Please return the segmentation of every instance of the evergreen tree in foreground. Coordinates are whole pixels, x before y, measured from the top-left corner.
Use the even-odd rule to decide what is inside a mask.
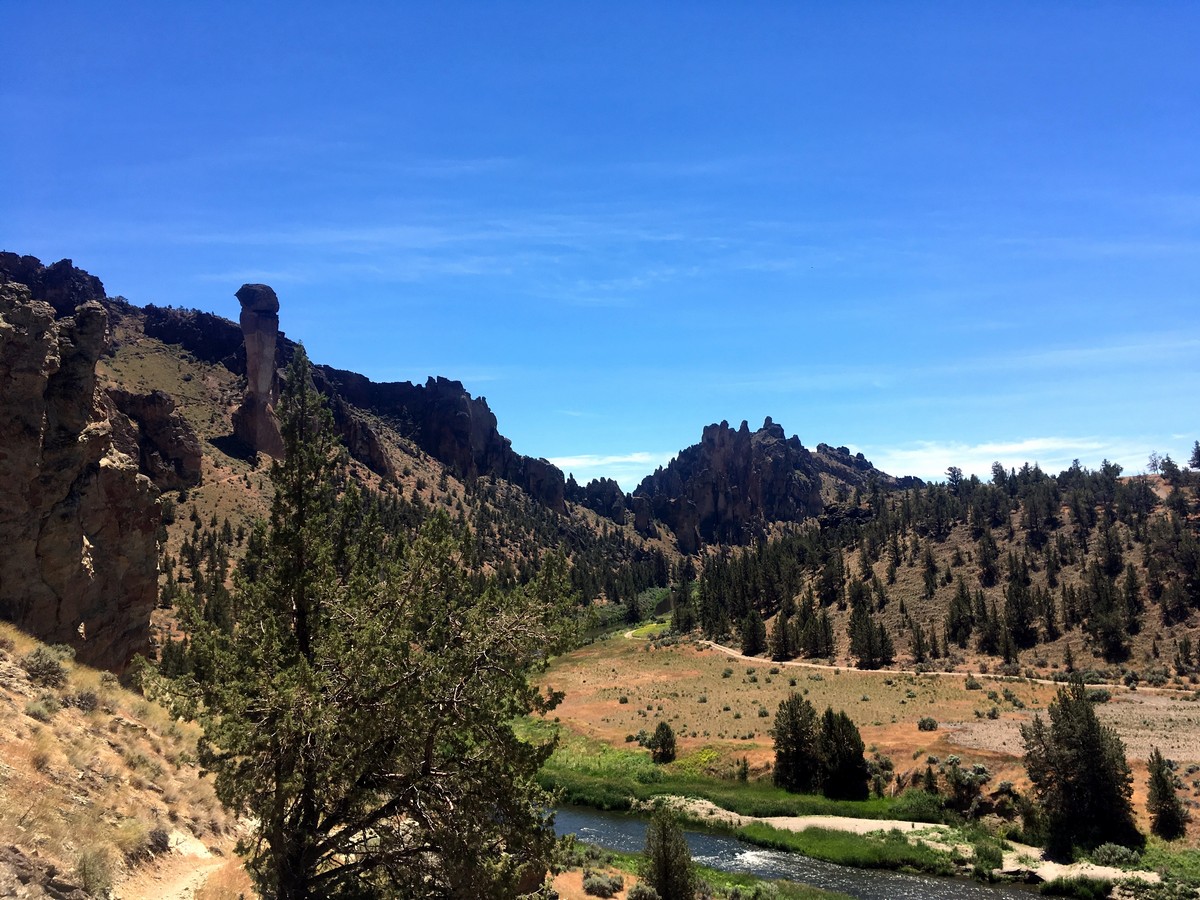
[[[1076,846],[1091,850],[1106,841],[1139,848],[1145,842],[1135,827],[1131,804],[1132,780],[1122,741],[1111,727],[1101,725],[1078,677],[1068,687],[1060,688],[1049,708],[1050,726],[1038,714],[1030,724],[1021,726],[1026,752],[1025,764],[1036,797],[1045,812],[1049,852],[1057,856],[1068,857]]]
[[[776,785],[790,792],[799,793],[815,792],[820,788],[822,768],[820,749],[820,732],[816,712],[810,701],[793,691],[779,706],[774,721],[775,764],[773,770],[773,780]]]
[[[775,784],[791,792],[814,792],[819,790],[828,797],[842,799],[865,799],[868,794],[867,782],[869,773],[864,754],[864,744],[857,728],[845,712],[834,713],[830,706],[819,719],[810,701],[793,691],[779,706],[774,723],[775,764],[773,778]]]
[[[192,674],[174,684],[180,709],[196,715],[205,729],[201,762],[216,775],[217,795],[229,808],[257,823],[255,835],[240,847],[257,887],[266,900],[338,897],[512,897],[523,874],[541,871],[555,841],[545,813],[549,800],[533,779],[551,748],[523,743],[511,730],[513,718],[554,704],[529,685],[526,675],[560,644],[566,590],[563,564],[552,558],[534,581],[518,592],[503,593],[467,572],[468,541],[444,515],[432,517],[411,541],[382,531],[361,494],[347,481],[345,456],[333,434],[331,416],[311,384],[302,347],[287,370],[278,411],[287,455],[270,470],[275,493],[269,524],[261,525],[237,574],[233,624],[221,626],[190,610]]]
[[[660,806],[655,811],[647,830],[644,867],[642,876],[657,892],[661,900],[693,900],[697,887],[697,879],[692,863],[691,854],[684,835],[673,814],[665,807]]]
[[[1148,762],[1149,777],[1147,808],[1151,818],[1151,830],[1154,834],[1167,840],[1172,840],[1182,836],[1185,832],[1188,815],[1175,791],[1175,777],[1170,765],[1155,746]]]

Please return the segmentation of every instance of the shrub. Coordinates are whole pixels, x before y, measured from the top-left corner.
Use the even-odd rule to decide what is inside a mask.
[[[734,671],[730,668],[726,668],[722,671],[721,676],[723,678],[730,678]]]
[[[1111,691],[1106,688],[1096,688],[1087,690],[1087,700],[1092,703],[1106,703],[1110,701],[1112,696]]]
[[[975,679],[973,675],[968,675],[965,682],[965,689],[969,691],[982,690],[983,686],[981,682]]]
[[[21,657],[19,664],[28,674],[32,682],[48,687],[61,687],[66,681],[67,675],[59,654],[44,646],[40,646]]]
[[[619,698],[619,704],[628,704],[629,700],[628,696],[622,694]]]
[[[25,714],[43,723],[49,723],[61,708],[57,700],[52,694],[43,694],[39,699],[28,701],[25,707]]]
[[[610,898],[623,889],[624,883],[622,876],[615,874],[610,875],[600,873],[586,872],[583,879],[583,890],[587,895],[605,898]]]
[[[991,841],[980,841],[973,846],[974,858],[972,876],[979,880],[992,881],[994,871],[1003,865],[1003,853],[1000,847]]]
[[[88,690],[81,690],[67,695],[63,700],[64,705],[74,707],[84,712],[91,712],[97,709],[99,705],[99,698],[95,691]]]
[[[644,882],[638,882],[630,888],[626,895],[627,900],[661,900],[660,895],[648,884]]]
[[[758,717],[765,718],[769,716],[768,710],[764,707],[759,707],[758,712]]]
[[[992,706],[987,712],[987,718],[991,720],[995,720],[999,718],[1000,713],[998,707]]]
[[[1099,865],[1118,867],[1136,865],[1142,857],[1138,851],[1112,842],[1102,844],[1095,849],[1092,854],[1092,861]]]
[[[938,726],[937,720],[929,716],[923,716],[918,723],[918,729],[921,731],[925,731],[929,732],[937,730]]]
[[[92,897],[106,896],[112,886],[113,878],[113,865],[110,853],[105,846],[84,851],[79,855],[75,868],[75,876],[83,890]]]

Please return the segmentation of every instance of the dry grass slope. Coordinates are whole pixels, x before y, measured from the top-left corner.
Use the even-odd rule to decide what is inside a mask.
[[[223,855],[232,850],[234,826],[196,764],[196,728],[173,720],[164,709],[121,687],[112,675],[84,667],[60,656],[7,624],[0,624],[0,845],[12,846],[51,865],[97,895],[181,845],[203,846]]]

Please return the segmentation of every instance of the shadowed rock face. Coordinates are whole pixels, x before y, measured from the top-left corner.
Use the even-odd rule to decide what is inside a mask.
[[[103,300],[106,295],[103,285],[99,278],[73,266],[72,261],[65,259],[44,267],[37,258],[8,252],[0,252],[0,281],[16,282],[28,286],[32,296],[51,305],[57,316],[71,316],[78,305],[88,302]]]
[[[128,425],[118,416],[112,416],[115,438],[121,450],[131,457],[139,460],[141,470],[148,475],[160,490],[175,490],[200,484],[202,452],[200,442],[194,430],[183,416],[175,412],[175,402],[167,393],[157,390],[145,395],[111,387],[106,393],[116,408],[126,418]]]
[[[786,437],[783,428],[768,417],[760,429],[752,433],[744,420],[736,431],[726,421],[705,427],[700,443],[682,451],[670,464],[644,479],[630,499],[638,529],[648,534],[652,518],[662,521],[675,533],[680,551],[695,554],[703,543],[743,544],[764,533],[770,522],[796,522],[819,515],[824,507],[821,490],[823,475],[849,487],[866,486],[872,476],[884,487],[896,486],[896,479],[875,469],[865,458],[821,445],[816,454],[803,447],[798,437]]]
[[[0,284],[0,547],[0,615],[48,642],[71,644],[84,663],[121,670],[135,653],[149,650],[149,617],[157,596],[157,529],[160,519],[156,488],[138,469],[138,461],[121,451],[113,440],[113,417],[118,416],[96,385],[95,364],[108,345],[107,315],[100,303],[90,299],[76,308],[73,316],[56,318],[54,307],[33,298],[25,284]]]
[[[234,434],[251,448],[278,458],[283,456],[283,443],[273,406],[277,395],[276,350],[279,333],[279,301],[273,289],[262,284],[244,284],[235,294],[242,306],[240,318],[245,350],[247,388],[243,403],[233,416]]]
[[[546,460],[527,457],[513,451],[510,440],[499,433],[496,418],[483,397],[472,397],[460,382],[440,377],[429,378],[423,387],[407,382],[376,383],[358,374],[323,366],[318,368],[332,392],[357,408],[368,410],[391,422],[423,450],[446,465],[460,478],[471,479],[481,476],[498,477],[520,486],[536,499],[557,512],[565,512],[565,482],[562,472]]]

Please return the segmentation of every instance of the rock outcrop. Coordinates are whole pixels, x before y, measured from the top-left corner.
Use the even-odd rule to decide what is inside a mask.
[[[159,390],[146,394],[135,394],[119,388],[109,388],[107,393],[115,408],[123,417],[111,415],[116,441],[121,451],[138,460],[142,472],[148,476],[160,490],[176,490],[197,485],[201,482],[202,451],[199,439],[188,421],[175,410],[175,402],[169,394]]]
[[[0,283],[0,547],[0,615],[48,642],[70,644],[86,663],[120,671],[135,653],[149,650],[149,617],[157,596],[157,530],[160,518],[155,487],[131,457],[116,447],[109,405],[96,383],[95,365],[108,344],[107,313],[94,298],[79,305],[72,316],[57,318],[51,304],[35,299],[24,284]]]
[[[440,377],[429,378],[423,387],[407,382],[375,383],[359,374],[322,366],[318,367],[333,392],[357,408],[370,411],[391,424],[403,435],[450,468],[459,477],[468,480],[487,475],[510,481],[556,512],[565,512],[565,482],[562,472],[546,460],[524,456],[512,450],[511,441],[498,431],[496,418],[483,397],[473,398],[460,382]]]
[[[279,301],[273,289],[263,284],[245,284],[235,293],[242,307],[240,318],[245,350],[247,388],[243,402],[233,417],[234,434],[254,450],[279,458],[283,456],[284,449],[278,420],[273,409],[277,398],[276,347],[279,334]]]
[[[726,421],[705,427],[701,442],[680,452],[672,462],[645,478],[634,492],[631,505],[635,513],[635,525],[645,534],[651,533],[651,518],[660,520],[674,532],[681,552],[696,553],[704,543],[744,544],[765,533],[771,522],[797,522],[819,515],[824,507],[822,488],[826,480],[849,487],[864,486],[875,476],[883,487],[895,487],[897,480],[873,468],[867,460],[824,447],[816,454],[803,447],[797,436],[786,437],[783,428],[768,417],[760,429],[752,433],[744,420],[736,431]]]
[[[32,296],[51,305],[58,317],[72,315],[77,306],[90,301],[102,301],[106,295],[100,279],[74,266],[71,259],[65,259],[44,267],[40,260],[31,256],[22,256],[9,252],[0,252],[0,280],[23,284],[30,288]]]
[[[566,482],[566,498],[570,501],[579,504],[620,525],[625,524],[628,504],[628,499],[616,481],[608,478],[593,479],[584,486],[579,486],[572,475]]]
[[[235,374],[243,376],[247,370],[242,332],[237,324],[225,318],[201,311],[149,305],[144,310],[144,330],[146,335],[168,344],[179,345],[202,361],[223,366]]]

